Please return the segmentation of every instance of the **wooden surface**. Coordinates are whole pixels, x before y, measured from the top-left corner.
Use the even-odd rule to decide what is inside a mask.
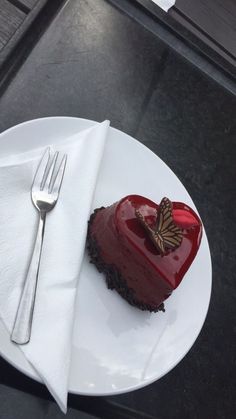
[[[0,0],[0,51],[1,51],[14,34],[19,27],[23,22],[26,16],[26,14],[24,13],[12,4],[6,0]]]
[[[1,71],[4,65],[9,61],[10,57],[14,54],[17,47],[29,28],[33,23],[48,0],[0,0],[0,77],[2,77]]]
[[[236,0],[177,0],[175,5],[169,12],[169,14],[196,35],[224,58],[234,65],[236,64]]]
[[[39,0],[20,0],[20,3],[24,4],[24,5],[30,9],[32,9],[36,4]]]

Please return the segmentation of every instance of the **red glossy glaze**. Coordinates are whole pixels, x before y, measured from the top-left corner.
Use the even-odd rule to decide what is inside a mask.
[[[102,259],[108,264],[115,265],[120,272],[123,278],[126,279],[128,287],[133,289],[138,300],[151,305],[157,307],[166,299],[179,284],[190,266],[196,255],[200,244],[202,233],[202,226],[199,218],[192,209],[183,203],[173,202],[173,217],[176,223],[183,228],[183,237],[181,245],[177,249],[167,251],[165,255],[160,255],[147,233],[134,214],[137,208],[142,214],[150,225],[154,225],[156,218],[156,212],[158,205],[146,198],[136,195],[131,195],[124,198],[111,206],[97,212],[91,228],[91,232],[95,237],[100,249]]]

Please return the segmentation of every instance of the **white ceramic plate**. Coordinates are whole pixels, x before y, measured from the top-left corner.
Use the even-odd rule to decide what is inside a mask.
[[[190,349],[199,334],[207,313],[211,291],[211,259],[205,232],[199,251],[193,263],[179,287],[165,303],[166,313],[150,314],[129,306],[116,292],[107,289],[102,275],[98,273],[95,267],[89,263],[86,254],[79,282],[76,306],[71,371],[69,383],[69,391],[76,394],[93,395],[112,395],[138,389],[160,378],[177,365]],[[182,201],[196,209],[185,188],[173,172],[154,154],[144,146],[129,136],[111,127],[108,138],[93,204],[93,208],[110,204],[128,194],[141,194],[159,203],[163,196],[168,196],[171,200]],[[57,142],[64,138],[93,125],[94,121],[63,117],[52,117],[27,122],[7,130],[0,137],[0,157]],[[0,353],[8,362],[27,375],[39,381],[40,379],[17,347],[11,343],[3,324],[0,321]]]

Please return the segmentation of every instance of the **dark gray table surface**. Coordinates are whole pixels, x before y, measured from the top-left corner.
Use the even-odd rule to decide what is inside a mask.
[[[153,34],[105,0],[70,0],[51,24],[19,70],[0,99],[0,131],[23,121],[35,118],[54,115],[73,116],[101,121],[109,118],[111,125],[135,137],[161,157],[179,177],[190,193],[203,219],[210,244],[213,266],[213,285],[211,302],[207,318],[199,337],[190,351],[177,367],[157,382],[137,391],[118,396],[99,398],[93,397],[69,396],[68,418],[87,418],[80,410],[104,418],[133,418],[230,419],[235,417],[235,326],[236,304],[235,245],[236,221],[235,217],[236,195],[235,181],[236,177],[236,125],[235,120],[236,102],[233,96],[173,52]],[[33,417],[38,418],[64,418],[43,386],[31,380],[0,359],[0,419]],[[153,179],[153,182],[160,182],[164,179]]]

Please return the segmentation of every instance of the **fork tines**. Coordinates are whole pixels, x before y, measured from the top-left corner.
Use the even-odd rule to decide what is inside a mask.
[[[64,154],[59,164],[58,162],[59,152],[55,151],[51,157],[51,150],[49,146],[43,155],[36,172],[33,183],[32,188],[36,188],[42,190],[46,190],[48,193],[57,194],[59,193],[62,182],[66,164],[67,156],[68,155]]]

